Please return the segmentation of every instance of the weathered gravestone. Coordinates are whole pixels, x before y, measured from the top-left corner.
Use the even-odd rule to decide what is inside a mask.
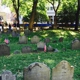
[[[20,34],[20,32],[16,31],[12,31],[12,37],[18,37]]]
[[[12,74],[12,72],[8,70],[6,70],[2,72],[1,77],[2,75],[2,80],[16,80],[16,76]]]
[[[22,52],[20,50],[16,50],[15,49],[14,54],[20,54]]]
[[[31,43],[35,43],[35,44],[39,42],[40,40],[40,38],[39,37],[35,35],[35,37],[34,35],[31,39]]]
[[[36,62],[34,63],[32,63],[29,67],[25,68],[24,69],[23,74],[24,80],[50,80],[50,69],[51,68],[47,67],[48,66],[42,63]]]
[[[46,43],[49,43],[51,41],[50,38],[49,39],[48,37],[44,39],[45,44]]]
[[[59,40],[59,42],[63,42],[63,37],[60,37]]]
[[[44,51],[44,46],[47,44],[45,43],[41,41],[42,42],[37,43],[37,49],[43,51]]]
[[[55,50],[50,44],[47,48],[48,51],[55,51]]]
[[[28,38],[24,35],[23,36],[19,36],[19,43],[22,44],[26,44],[28,42]]]
[[[72,41],[71,48],[74,50],[80,49],[80,41],[78,39],[74,39],[76,40]]]
[[[10,47],[5,44],[1,44],[0,47],[0,56],[3,56],[10,55]]]
[[[56,67],[52,69],[52,80],[73,80],[74,67],[70,65],[67,61],[64,60],[60,62]]]
[[[26,29],[24,31],[25,36],[26,36],[30,35],[31,31]]]
[[[30,46],[26,46],[22,48],[21,51],[23,53],[28,53],[32,52],[32,48]]]

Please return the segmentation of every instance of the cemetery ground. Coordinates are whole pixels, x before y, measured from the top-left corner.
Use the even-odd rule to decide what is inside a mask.
[[[28,67],[31,63],[38,62],[44,63],[51,69],[57,65],[57,64],[63,60],[65,60],[69,62],[73,67],[74,65],[74,80],[80,80],[80,49],[74,50],[71,45],[73,40],[76,38],[80,40],[80,32],[78,31],[62,30],[41,30],[43,31],[39,30],[41,31],[31,32],[27,35],[28,41],[26,44],[19,44],[19,38],[18,36],[12,37],[13,36],[9,33],[1,33],[0,36],[0,44],[4,43],[4,39],[6,38],[10,41],[9,44],[5,44],[10,47],[10,55],[4,56],[0,56],[0,73],[4,70],[10,70],[12,73],[17,75],[17,80],[23,80],[23,69],[24,67]],[[31,42],[31,38],[35,35],[36,35],[41,39],[39,40],[44,42],[45,38],[49,38],[51,40],[45,44],[47,45],[45,46],[51,46],[55,49],[57,49],[57,53],[56,51],[45,51],[47,52],[41,51],[37,51],[37,45],[32,43]],[[32,48],[33,52],[26,53],[22,53],[21,50],[24,46],[30,46]],[[22,35],[25,33],[21,32],[20,35]],[[60,38],[63,38],[62,42],[61,40],[60,42]],[[17,51],[20,53],[15,53],[15,51]]]

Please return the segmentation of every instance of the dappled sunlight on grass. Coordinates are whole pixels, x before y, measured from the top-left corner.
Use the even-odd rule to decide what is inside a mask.
[[[70,31],[69,33],[72,35],[77,35],[77,33]]]
[[[53,64],[55,61],[51,59],[44,59],[44,62],[49,64]]]
[[[42,37],[47,37],[48,35],[49,34],[46,34],[42,35]]]

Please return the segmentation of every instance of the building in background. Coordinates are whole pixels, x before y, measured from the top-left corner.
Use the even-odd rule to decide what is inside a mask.
[[[9,8],[10,7],[4,6],[6,5],[1,5],[1,0],[0,1],[0,22],[5,21],[3,22],[8,22],[9,24],[11,16],[11,12]]]
[[[51,4],[47,4],[47,8],[46,6],[47,10],[47,14],[49,18],[49,23],[55,24],[54,23],[54,19],[55,13],[52,5]]]

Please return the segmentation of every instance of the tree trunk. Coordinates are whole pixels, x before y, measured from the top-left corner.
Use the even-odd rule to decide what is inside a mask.
[[[57,16],[55,14],[54,19],[54,29],[57,29]]]
[[[17,10],[17,15],[18,27],[20,27],[19,22],[19,0],[18,1],[18,10],[17,8],[18,12]]]
[[[33,30],[34,20],[36,12],[36,8],[37,6],[38,0],[33,0],[33,4],[32,11],[30,18],[29,25],[29,30],[33,31],[31,30]]]
[[[78,30],[79,20],[79,11],[77,11],[76,16],[76,22],[75,29],[73,30],[77,31]]]
[[[17,23],[17,27],[21,27],[19,25],[19,0],[17,0],[17,3],[16,0],[12,0],[13,5],[17,18],[16,16]]]
[[[79,21],[79,17],[80,5],[80,0],[78,0],[78,3],[76,16],[76,21],[75,30],[78,30]]]

